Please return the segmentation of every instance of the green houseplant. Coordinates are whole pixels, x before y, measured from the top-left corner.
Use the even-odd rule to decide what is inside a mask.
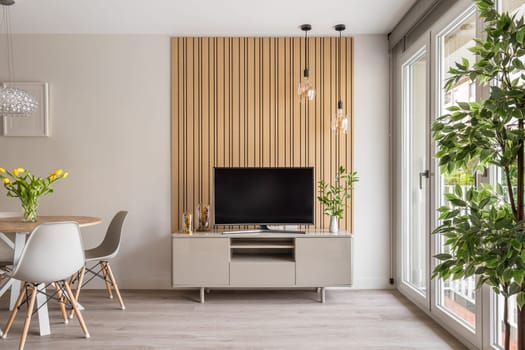
[[[448,92],[459,82],[469,79],[488,87],[490,91],[488,98],[479,102],[460,102],[449,108],[449,113],[439,117],[433,124],[433,134],[438,150],[437,155],[442,173],[451,173],[460,169],[466,172],[475,164],[477,169],[493,166],[502,172],[503,186],[499,185],[494,190],[489,184],[464,190],[458,185],[453,193],[445,194],[449,204],[438,209],[441,224],[434,232],[442,236],[446,249],[435,257],[440,261],[433,271],[433,277],[451,278],[478,277],[477,287],[487,283],[493,291],[504,298],[505,349],[510,349],[510,330],[508,304],[509,297],[516,296],[518,317],[517,339],[518,349],[525,350],[525,245],[524,212],[525,66],[525,27],[523,19],[498,12],[492,0],[475,0],[479,14],[485,25],[485,36],[484,40],[476,39],[476,43],[470,50],[477,57],[474,64],[464,59],[451,68],[445,88]]]
[[[347,200],[351,197],[351,193],[354,183],[359,181],[356,171],[346,173],[346,169],[342,166],[340,166],[336,174],[334,184],[329,184],[322,180],[319,181],[319,194],[318,199],[324,207],[324,213],[330,217],[330,232],[337,233],[338,229],[337,220],[343,218],[344,209],[347,207]]]
[[[23,215],[22,220],[28,222],[33,222],[37,220],[37,211],[40,197],[53,192],[51,185],[58,180],[66,178],[69,174],[61,169],[59,169],[50,174],[46,177],[38,177],[33,175],[28,171],[22,168],[15,168],[10,172],[0,167],[0,177],[7,192],[7,196],[10,197],[19,198],[23,209]]]

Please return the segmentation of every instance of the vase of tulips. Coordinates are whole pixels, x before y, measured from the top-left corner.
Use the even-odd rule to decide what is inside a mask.
[[[56,170],[45,177],[38,177],[33,175],[28,171],[23,168],[15,168],[10,172],[5,169],[0,167],[0,177],[7,192],[7,197],[19,198],[23,209],[23,214],[22,221],[27,222],[35,222],[37,219],[37,212],[40,197],[53,192],[51,185],[58,180],[66,178],[69,174],[61,169]]]

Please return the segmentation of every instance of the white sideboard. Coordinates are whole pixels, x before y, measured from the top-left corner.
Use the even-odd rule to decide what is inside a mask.
[[[289,233],[223,234],[219,231],[197,232],[191,235],[179,233],[172,234],[172,288],[200,288],[200,301],[204,303],[204,290],[218,288],[317,288],[321,302],[325,302],[325,288],[336,286],[352,286],[352,234],[344,231],[334,235],[326,231],[312,230],[305,234]]]

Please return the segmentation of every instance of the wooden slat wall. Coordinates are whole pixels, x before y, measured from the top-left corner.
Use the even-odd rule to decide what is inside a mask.
[[[172,68],[172,232],[180,231],[182,211],[194,211],[198,203],[211,203],[213,166],[281,166],[315,166],[316,183],[321,179],[332,181],[339,164],[353,170],[353,38],[343,37],[341,46],[342,98],[346,112],[351,117],[349,134],[341,136],[331,131],[330,122],[336,111],[337,97],[337,37],[309,37],[309,62],[310,76],[316,87],[316,98],[305,105],[300,103],[296,92],[304,67],[304,38],[296,37],[251,37],[174,37],[171,42]],[[316,200],[315,227],[327,229],[329,221]],[[353,211],[350,205],[340,223],[340,228],[352,231]]]

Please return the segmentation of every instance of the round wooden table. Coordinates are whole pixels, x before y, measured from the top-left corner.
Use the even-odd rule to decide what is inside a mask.
[[[69,221],[73,221],[78,223],[80,227],[83,227],[95,225],[101,223],[101,219],[97,217],[81,216],[38,216],[36,222],[22,222],[21,217],[16,217],[0,218],[0,232],[7,233],[29,233],[37,226],[44,223],[58,222]]]
[[[77,222],[80,227],[92,226],[101,223],[101,219],[97,217],[81,216],[38,216],[37,222],[23,222],[21,217],[16,217],[0,218],[0,234],[16,234],[15,239],[13,247],[14,253],[13,263],[16,265],[21,255],[26,242],[27,236],[32,232],[34,228],[41,224],[57,222]],[[49,319],[47,305],[46,295],[38,292],[37,299],[40,335],[50,335],[50,330]],[[11,294],[10,311],[14,306],[22,284],[17,280],[11,279],[0,288],[0,296],[4,294],[8,289],[11,289]],[[45,285],[43,284],[38,287],[43,292],[45,292]]]

